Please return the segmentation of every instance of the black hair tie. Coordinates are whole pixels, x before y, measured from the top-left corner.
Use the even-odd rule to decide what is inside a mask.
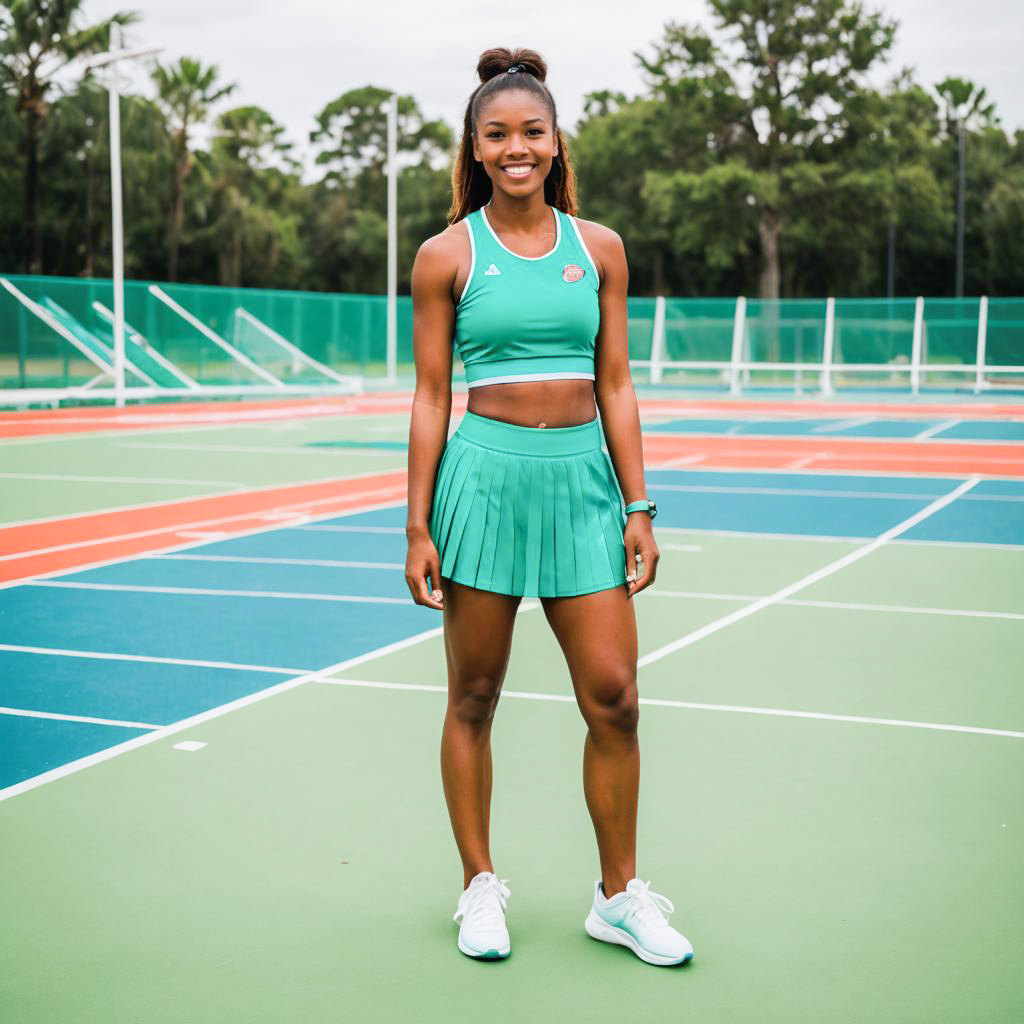
[[[518,64],[512,64],[506,71],[506,73],[511,74],[522,71],[526,70],[525,66],[517,63]]]

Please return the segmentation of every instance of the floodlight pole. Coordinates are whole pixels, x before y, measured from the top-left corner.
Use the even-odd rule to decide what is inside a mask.
[[[125,353],[123,211],[121,152],[120,141],[120,102],[117,61],[159,52],[160,48],[152,47],[121,51],[121,27],[114,22],[110,29],[110,51],[96,55],[86,63],[87,70],[110,64],[110,79],[108,85],[109,103],[110,159],[112,222],[112,246],[114,321],[114,377],[115,405],[122,408],[125,403]]]
[[[388,240],[387,269],[387,329],[386,346],[387,369],[386,382],[392,385],[397,383],[397,164],[396,158],[397,146],[397,117],[398,97],[394,92],[385,104],[387,112],[387,223]]]

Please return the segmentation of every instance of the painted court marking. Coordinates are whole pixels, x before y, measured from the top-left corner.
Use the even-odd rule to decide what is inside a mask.
[[[638,701],[640,705],[696,710],[702,710],[824,720],[831,721],[925,729],[941,731],[1024,738],[1024,732],[953,724],[891,719],[761,707],[703,703],[640,697]],[[447,693],[447,688],[443,686],[328,678],[320,678],[313,681],[325,685]],[[571,695],[540,693],[502,689],[501,697],[576,704],[576,697]]]
[[[181,750],[191,752],[197,751],[208,745],[204,742],[194,741],[183,741],[174,745],[173,749]]]
[[[883,533],[869,543],[793,583],[730,614],[655,650],[639,659],[638,668],[647,665],[696,642],[798,592],[816,582],[829,576],[866,556],[951,503],[980,482],[980,476],[972,476],[950,492],[934,501],[898,524]]]
[[[0,643],[0,651],[111,661],[125,661],[173,665],[289,675],[304,674],[314,670],[301,668],[258,665],[197,659],[187,659],[129,654],[114,652],[105,652]]]
[[[272,557],[183,554],[156,554],[148,557],[159,560],[174,561],[191,561],[250,564],[270,564],[338,568],[352,568],[376,570],[404,570],[404,564],[394,563]],[[676,547],[687,550],[701,550],[697,545],[663,545],[663,547]]]
[[[21,584],[27,587],[39,587],[88,590],[170,594],[196,596],[214,596],[317,601],[354,603],[414,604],[412,598],[397,598],[378,596],[328,594],[316,593],[257,591],[230,589],[202,588],[97,583],[56,580],[35,580]]]
[[[6,715],[18,717],[27,717],[120,727],[154,730],[161,727],[153,724],[74,715],[4,707],[0,707],[0,715]]]

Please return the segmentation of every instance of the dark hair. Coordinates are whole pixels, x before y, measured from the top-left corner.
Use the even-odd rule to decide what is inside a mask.
[[[492,48],[480,55],[477,68],[480,83],[469,98],[465,114],[463,134],[452,172],[452,201],[447,223],[454,223],[488,202],[493,192],[493,186],[482,166],[474,159],[472,143],[478,117],[489,99],[500,91],[517,89],[535,93],[550,111],[558,151],[544,184],[545,202],[571,215],[577,213],[576,178],[570,161],[567,143],[558,125],[555,101],[545,83],[547,68],[546,62],[537,52],[527,49]]]

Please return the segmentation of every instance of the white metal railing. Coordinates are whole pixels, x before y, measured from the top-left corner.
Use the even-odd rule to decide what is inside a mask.
[[[924,296],[915,298],[910,360],[903,362],[869,363],[838,363],[834,361],[836,320],[834,296],[826,298],[825,308],[822,359],[818,361],[762,361],[742,358],[747,335],[746,318],[746,297],[737,297],[732,324],[731,354],[728,360],[671,360],[666,358],[666,321],[664,296],[656,299],[650,359],[630,359],[631,367],[648,369],[651,383],[662,383],[664,370],[720,370],[728,383],[730,393],[736,395],[742,392],[741,377],[753,370],[790,371],[798,376],[803,372],[818,373],[820,395],[827,396],[834,394],[834,379],[837,374],[885,373],[908,374],[911,394],[919,394],[923,376],[930,374],[957,374],[974,375],[974,393],[978,394],[988,386],[987,374],[1024,375],[1024,365],[990,364],[985,361],[988,326],[988,296],[979,299],[975,361],[963,364],[929,363],[924,360],[925,335]]]

